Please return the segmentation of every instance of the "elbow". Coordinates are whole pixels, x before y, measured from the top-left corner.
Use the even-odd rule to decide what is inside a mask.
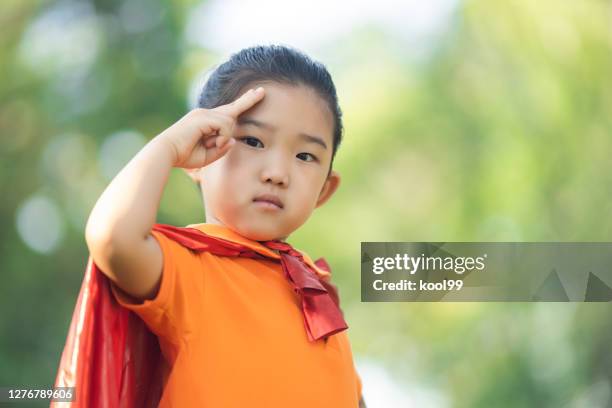
[[[115,282],[121,279],[119,272],[122,268],[121,267],[124,263],[128,253],[125,249],[129,247],[120,235],[114,234],[110,231],[86,228],[85,237],[90,256],[99,268],[102,273]]]
[[[90,217],[87,223],[85,230],[85,240],[89,250],[91,253],[96,252],[97,248],[110,246],[114,239],[114,235],[112,231],[107,228],[100,228],[99,226],[92,222]]]
[[[129,241],[129,237],[127,237],[119,231],[109,228],[99,228],[89,222],[85,230],[85,240],[90,253],[96,262],[100,262],[100,264],[110,265],[113,259],[121,256],[122,249],[131,247],[127,244]]]
[[[90,251],[92,251],[96,248],[102,247],[107,248],[121,246],[128,242],[137,240],[137,238],[131,236],[128,231],[123,231],[122,229],[111,226],[107,224],[94,221],[90,216],[85,229],[85,240]]]
[[[115,237],[110,232],[93,229],[88,227],[85,232],[85,238],[88,249],[91,256],[98,266],[102,267],[102,270],[109,271],[108,267],[112,264],[112,259],[116,254],[116,250],[119,246]]]
[[[90,254],[99,266],[104,265],[110,269],[118,263],[122,263],[125,259],[130,257],[141,245],[147,239],[135,236],[124,231],[113,228],[105,227],[100,228],[88,222],[85,231],[85,239]]]

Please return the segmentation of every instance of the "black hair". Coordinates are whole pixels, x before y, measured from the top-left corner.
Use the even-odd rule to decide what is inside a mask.
[[[254,82],[272,81],[290,85],[303,85],[311,88],[327,103],[334,120],[332,155],[329,173],[337,150],[342,139],[343,128],[342,121],[342,114],[338,101],[336,90],[330,74],[322,63],[315,61],[297,49],[282,45],[267,45],[245,48],[230,56],[228,60],[215,68],[211,73],[199,96],[198,107],[209,109],[231,102],[237,98],[242,90]]]

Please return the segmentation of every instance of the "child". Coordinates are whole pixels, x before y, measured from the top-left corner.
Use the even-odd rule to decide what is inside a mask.
[[[341,139],[342,125],[335,87],[325,67],[292,48],[281,46],[260,46],[241,50],[213,71],[200,96],[199,106],[150,141],[116,176],[98,200],[87,222],[86,239],[91,256],[91,266],[110,278],[112,294],[121,307],[135,312],[156,336],[163,356],[157,376],[161,378],[159,406],[167,407],[362,407],[361,383],[355,369],[345,324],[327,266],[283,242],[309,218],[314,209],[327,202],[339,186],[340,177],[331,167]],[[155,224],[157,209],[171,168],[183,168],[202,190],[207,221],[182,228]]]

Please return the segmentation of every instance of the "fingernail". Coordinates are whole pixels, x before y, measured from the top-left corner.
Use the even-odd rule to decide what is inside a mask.
[[[263,86],[262,88],[261,86],[257,88],[256,87],[255,92],[259,92],[258,93],[262,91],[263,90]]]

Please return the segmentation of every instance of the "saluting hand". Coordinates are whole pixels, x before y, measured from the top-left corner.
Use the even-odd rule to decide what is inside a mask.
[[[159,138],[166,141],[173,150],[174,154],[173,166],[188,169],[201,168],[213,162],[226,154],[235,143],[235,139],[232,137],[238,116],[262,100],[265,93],[264,88],[260,87],[256,89],[251,89],[229,104],[219,106],[213,109],[196,108],[192,110],[160,134]]]

